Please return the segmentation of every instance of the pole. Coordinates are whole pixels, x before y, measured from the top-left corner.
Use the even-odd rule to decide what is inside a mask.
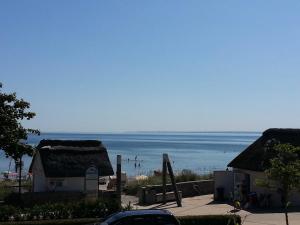
[[[169,160],[167,153],[166,155],[166,162],[169,173],[171,180],[175,196],[178,207],[181,207],[182,206],[181,201],[179,197],[178,189],[177,188],[174,175],[171,164]]]
[[[118,201],[119,206],[121,209],[121,194],[122,190],[121,183],[121,155],[117,155],[117,170],[116,174],[117,178],[117,185],[116,189]]]
[[[166,204],[166,184],[167,168],[166,160],[167,158],[167,154],[163,154],[163,161],[162,172],[162,176],[163,192],[163,204]]]
[[[22,166],[22,156],[20,156],[19,161],[19,195],[21,198],[21,180]]]

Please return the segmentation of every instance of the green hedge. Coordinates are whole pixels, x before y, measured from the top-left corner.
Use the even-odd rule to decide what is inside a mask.
[[[201,215],[197,216],[185,216],[177,217],[177,218],[180,222],[181,225],[240,225],[241,223],[241,217],[238,215]]]
[[[9,205],[4,205],[0,206],[0,221],[21,221],[44,220],[64,219],[75,218],[97,218],[104,217],[120,210],[120,209],[116,201],[103,201],[99,201],[91,202],[61,203],[46,204],[40,205],[36,205],[31,208],[20,208]]]

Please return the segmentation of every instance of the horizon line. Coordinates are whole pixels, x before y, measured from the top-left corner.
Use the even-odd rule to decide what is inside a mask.
[[[40,131],[41,135],[43,133],[64,133],[83,134],[92,134],[119,133],[261,133],[264,131],[251,131],[233,130],[218,130],[212,131],[214,130],[204,131],[168,131],[154,130],[152,131]]]

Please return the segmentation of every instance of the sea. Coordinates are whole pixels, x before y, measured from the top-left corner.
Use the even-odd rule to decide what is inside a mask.
[[[149,175],[155,170],[162,170],[162,157],[163,153],[168,153],[174,171],[179,172],[184,169],[191,170],[199,174],[206,174],[218,170],[223,170],[227,168],[227,164],[241,152],[257,139],[262,134],[259,132],[125,132],[121,133],[42,133],[38,136],[30,135],[26,143],[36,146],[40,140],[45,139],[80,140],[101,140],[107,149],[109,157],[115,171],[116,169],[116,157],[119,153],[122,157],[122,169],[128,176]],[[0,150],[0,171],[14,170],[14,163],[10,158],[6,158],[4,153]],[[25,171],[29,168],[32,158],[27,156],[23,158]]]

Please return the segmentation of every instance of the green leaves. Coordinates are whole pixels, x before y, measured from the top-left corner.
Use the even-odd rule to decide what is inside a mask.
[[[280,185],[280,192],[282,196],[282,201],[283,199],[282,205],[286,205],[287,203],[289,192],[294,189],[299,189],[300,185],[300,147],[296,147],[290,144],[277,144],[273,146],[273,152],[275,153],[272,158],[269,159],[269,168],[265,171],[269,179],[277,181]]]
[[[9,205],[0,205],[0,221],[6,221],[11,220],[16,221],[16,217],[19,221],[20,219],[27,220],[49,220],[58,219],[81,218],[95,218],[104,217],[120,210],[116,201],[112,200],[107,201],[103,200],[96,200],[98,201],[89,202],[79,201],[81,202],[58,203],[47,203],[39,205],[35,205],[29,208],[22,208],[16,207]]]
[[[4,93],[1,88],[2,88],[2,83],[0,83],[0,149],[4,150],[6,155],[11,157],[16,160],[16,159],[21,158],[24,154],[31,155],[33,151],[32,147],[28,145],[20,143],[20,140],[27,140],[28,133],[39,134],[39,131],[34,129],[27,129],[22,126],[21,121],[24,119],[29,120],[35,117],[35,113],[28,111],[30,104],[22,99],[18,99],[16,93]]]

